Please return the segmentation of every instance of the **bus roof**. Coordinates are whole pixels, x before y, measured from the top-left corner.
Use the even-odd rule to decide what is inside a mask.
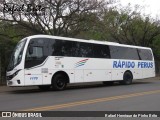
[[[148,47],[144,47],[131,45],[122,44],[114,42],[103,41],[91,40],[79,39],[75,38],[63,37],[58,36],[46,35],[33,35],[28,37],[26,37],[30,39],[35,38],[40,38],[38,37],[47,38],[56,39],[63,40],[74,41],[81,42],[90,43],[101,44],[106,45],[121,46],[126,47],[137,48],[148,49],[152,49]]]

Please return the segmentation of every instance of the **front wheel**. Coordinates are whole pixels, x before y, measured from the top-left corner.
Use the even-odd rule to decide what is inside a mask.
[[[125,72],[123,76],[123,81],[120,81],[120,84],[127,85],[128,85],[132,83],[133,77],[131,73],[132,72]]]
[[[54,76],[52,82],[52,88],[55,90],[59,90],[57,91],[64,90],[66,86],[66,80],[65,76],[61,75],[62,74],[58,74]]]

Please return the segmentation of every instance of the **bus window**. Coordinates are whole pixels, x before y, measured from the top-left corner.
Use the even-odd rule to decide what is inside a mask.
[[[50,40],[50,44],[49,42],[50,48],[49,46],[50,50],[49,54],[50,52],[50,55],[55,56],[65,56],[72,57],[74,52],[74,46],[72,41],[58,40]]]
[[[141,60],[152,60],[153,59],[152,56],[151,50],[145,49],[138,49],[138,50]]]
[[[111,58],[114,59],[128,59],[139,60],[139,58],[138,53],[136,48],[121,47],[119,46],[110,46],[110,50]]]
[[[30,42],[28,46],[25,60],[25,68],[28,68],[33,67],[42,63],[43,63],[43,61],[47,58],[48,50],[47,48],[48,44],[48,39],[42,38],[36,38],[31,40],[30,41]],[[30,48],[32,48],[32,52],[30,52]]]
[[[78,42],[77,41],[76,48],[79,52],[79,57],[91,57],[92,59],[93,55],[92,44],[88,43]]]
[[[50,40],[50,44],[49,42],[50,47],[50,51],[49,54],[50,52],[52,56],[60,56],[75,57],[93,57],[92,47],[91,44],[88,43],[78,42],[63,40]]]
[[[36,59],[40,59],[44,56],[43,53],[43,47],[35,46],[33,46],[33,53],[31,55],[28,50],[27,55],[27,59],[32,58]]]
[[[110,54],[109,47],[107,45],[93,44],[94,57],[97,58],[110,58]]]

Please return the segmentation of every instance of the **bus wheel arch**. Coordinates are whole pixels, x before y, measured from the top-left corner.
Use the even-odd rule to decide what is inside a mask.
[[[52,89],[57,90],[64,90],[65,88],[67,83],[69,83],[69,77],[67,73],[63,71],[59,71],[57,72],[52,76],[52,80],[51,83]]]
[[[133,79],[133,75],[131,71],[130,70],[126,70],[123,75],[123,80],[119,82],[121,83],[119,84],[128,85],[132,84]]]

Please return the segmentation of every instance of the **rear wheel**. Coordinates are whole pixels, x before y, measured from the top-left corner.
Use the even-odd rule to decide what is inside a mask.
[[[58,74],[54,76],[52,82],[52,88],[55,90],[59,90],[57,91],[64,90],[65,89],[67,82],[66,83],[67,79],[66,81],[67,77],[66,79],[65,76],[61,74]]]
[[[50,89],[51,86],[49,85],[40,85],[42,86],[38,86],[40,90],[46,91]]]
[[[128,71],[124,73],[123,77],[123,81],[120,81],[120,84],[127,85],[131,84],[133,79],[133,77],[131,73],[132,72],[128,72]]]

